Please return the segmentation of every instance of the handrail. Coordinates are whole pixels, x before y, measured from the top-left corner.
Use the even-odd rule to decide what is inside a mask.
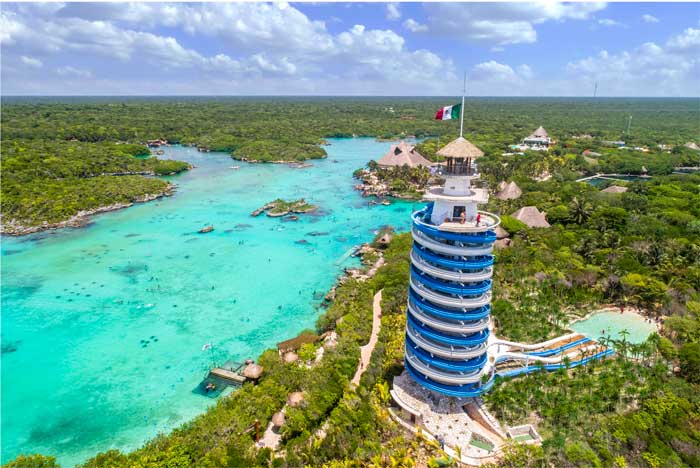
[[[413,303],[422,311],[434,316],[455,320],[476,320],[488,316],[491,310],[490,305],[486,305],[474,308],[468,308],[464,307],[457,311],[446,310],[435,306],[431,303],[424,300],[416,294],[413,290],[409,290],[409,303]]]
[[[426,260],[422,258],[417,254],[411,250],[410,258],[413,265],[422,271],[432,276],[459,282],[473,282],[486,280],[491,278],[493,274],[493,269],[489,267],[482,268],[480,271],[466,272],[462,272],[451,270],[446,270],[433,265]]]
[[[493,243],[496,239],[496,233],[492,230],[486,230],[473,233],[457,233],[440,230],[437,226],[427,223],[421,219],[422,215],[425,215],[425,209],[423,210],[414,212],[412,216],[414,227],[428,235],[448,240],[476,243]]]
[[[414,282],[412,278],[409,281],[410,286],[415,290],[418,295],[434,303],[456,308],[477,308],[489,304],[491,301],[491,294],[489,290],[479,296],[472,298],[461,298],[444,295],[430,290],[421,284],[419,285]]]
[[[443,384],[430,380],[412,368],[410,363],[405,359],[405,366],[410,375],[424,386],[430,389],[449,396],[465,398],[470,397],[476,397],[481,395],[490,388],[494,379],[490,379],[491,384],[490,386],[488,381],[484,386],[479,386],[476,384],[466,385],[451,385]]]
[[[477,247],[450,245],[438,242],[430,238],[426,235],[415,229],[412,229],[412,233],[414,241],[423,246],[433,251],[447,255],[464,256],[483,256],[492,254],[493,250],[493,244],[485,247]]]
[[[446,347],[427,340],[414,332],[411,328],[407,327],[406,332],[408,336],[415,345],[427,351],[442,357],[456,359],[469,359],[477,357],[486,353],[486,347],[483,343],[472,347],[461,347],[457,348],[452,346]]]
[[[431,289],[451,294],[462,295],[469,295],[471,296],[481,294],[491,289],[492,284],[491,280],[484,280],[474,284],[464,284],[460,285],[447,283],[442,280],[434,278],[419,271],[415,266],[411,266],[411,277]]]
[[[414,245],[413,249],[419,257],[446,267],[467,269],[474,268],[483,268],[494,264],[494,260],[493,255],[485,255],[484,258],[477,258],[465,260],[456,260],[442,257],[427,250],[422,250],[418,245]],[[466,256],[459,255],[464,258]]]
[[[424,375],[447,384],[457,385],[461,385],[480,382],[482,374],[480,370],[473,371],[467,374],[445,372],[431,368],[418,358],[413,355],[409,350],[407,350],[406,359],[409,360],[415,369]]]
[[[423,313],[416,308],[410,300],[408,306],[409,313],[413,315],[417,320],[429,326],[434,329],[455,333],[477,332],[486,329],[489,325],[489,321],[488,317],[481,318],[477,320],[467,320],[466,323],[463,319],[458,323],[451,321],[437,320],[430,316]]]
[[[462,337],[446,335],[431,329],[428,326],[417,323],[413,317],[409,315],[407,318],[407,325],[418,333],[420,336],[424,336],[431,340],[445,345],[466,347],[485,343],[488,339],[490,333],[488,329],[466,335]]]
[[[474,358],[465,360],[461,359],[455,360],[440,357],[427,352],[413,342],[410,338],[406,337],[406,349],[410,348],[413,353],[420,359],[427,362],[433,366],[447,370],[458,371],[462,371],[474,369],[482,369],[487,363],[487,354],[482,354]]]

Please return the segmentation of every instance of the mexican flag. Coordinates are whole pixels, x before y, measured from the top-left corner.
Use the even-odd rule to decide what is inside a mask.
[[[456,105],[448,106],[444,107],[437,111],[435,118],[437,120],[441,120],[458,119],[460,116],[461,104],[454,104]]]

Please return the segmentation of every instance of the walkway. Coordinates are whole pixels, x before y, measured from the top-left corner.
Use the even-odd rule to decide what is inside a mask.
[[[361,355],[356,372],[351,382],[353,388],[358,386],[362,375],[368,367],[372,353],[377,343],[381,325],[381,308],[382,290],[381,290],[375,294],[373,302],[373,317],[372,330],[369,342],[365,345],[360,347]]]

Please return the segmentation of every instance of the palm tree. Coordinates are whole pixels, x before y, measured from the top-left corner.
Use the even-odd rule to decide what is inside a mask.
[[[579,197],[574,197],[570,204],[570,212],[574,221],[578,224],[582,224],[589,218],[591,213],[592,207],[590,203],[584,200],[579,200]]]

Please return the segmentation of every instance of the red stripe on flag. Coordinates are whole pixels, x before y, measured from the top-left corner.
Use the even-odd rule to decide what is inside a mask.
[[[445,108],[442,108],[438,110],[435,116],[435,119],[438,120],[442,120],[444,109]]]

